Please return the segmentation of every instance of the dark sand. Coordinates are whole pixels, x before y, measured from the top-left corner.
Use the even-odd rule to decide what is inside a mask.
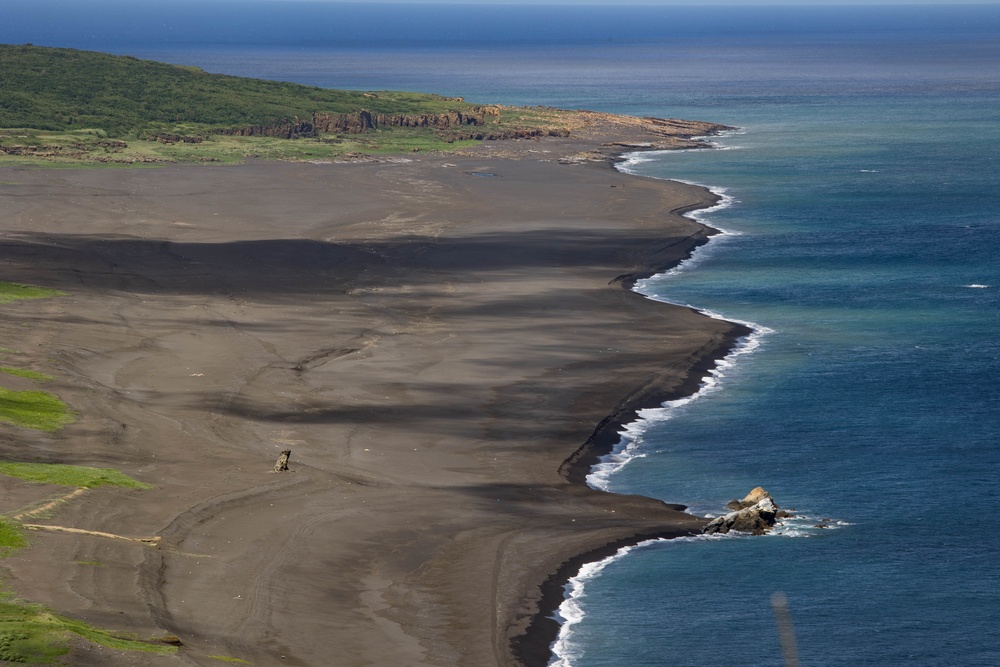
[[[51,435],[0,425],[4,458],[116,467],[157,487],[144,492],[96,488],[37,521],[134,537],[161,535],[160,546],[81,535],[32,532],[30,549],[3,562],[19,595],[96,624],[146,635],[175,634],[185,646],[172,658],[80,646],[71,657],[74,665],[219,665],[212,655],[239,657],[259,665],[544,665],[557,626],[543,617],[561,601],[561,585],[582,562],[646,536],[674,536],[699,530],[704,522],[655,500],[598,493],[579,483],[597,450],[617,442],[616,427],[642,408],[693,390],[707,367],[730,347],[743,328],[635,295],[623,285],[684,258],[710,231],[675,212],[712,203],[714,196],[699,187],[620,175],[606,164],[561,165],[542,152],[530,159],[436,156],[403,163],[198,166],[121,170],[0,169],[0,279],[65,289],[66,297],[3,305],[1,345],[22,352],[7,362],[55,374],[49,386],[80,414],[77,423]],[[3,513],[59,494],[58,490],[3,479]],[[291,472],[269,473],[280,449],[292,448]]]

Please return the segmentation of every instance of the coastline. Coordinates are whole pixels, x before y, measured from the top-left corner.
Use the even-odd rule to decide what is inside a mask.
[[[727,342],[712,355],[700,358],[689,370],[687,376],[682,384],[666,394],[653,386],[635,396],[630,396],[625,404],[601,421],[589,439],[560,466],[560,473],[572,482],[586,485],[595,465],[605,456],[611,453],[621,438],[621,429],[639,418],[627,419],[629,413],[637,415],[642,410],[662,407],[665,403],[693,396],[698,393],[705,378],[718,364],[738,347],[740,340],[754,333],[754,328],[745,323],[730,321],[720,317],[716,319],[738,327],[727,335]],[[639,282],[673,270],[692,258],[697,250],[724,232],[687,214],[702,211],[716,210],[724,200],[722,194],[705,185],[671,179],[674,181],[702,189],[708,196],[698,201],[679,206],[671,210],[668,214],[689,219],[700,227],[699,234],[688,238],[684,256],[674,258],[668,263],[658,266],[652,258],[659,252],[653,254],[640,269],[614,278],[611,282],[619,284],[622,289],[650,298],[635,289]],[[649,299],[681,308],[686,308],[697,314],[712,317],[694,307],[661,300]],[[630,176],[637,175],[613,166],[617,172]],[[625,161],[623,155],[615,159],[612,164]]]
[[[19,451],[68,461],[107,461],[158,486],[112,508],[101,494],[58,512],[59,523],[163,536],[163,546],[145,551],[80,536],[40,535],[30,558],[10,561],[16,590],[23,595],[97,623],[122,610],[127,630],[177,634],[188,662],[204,665],[208,651],[265,663],[315,664],[334,647],[349,664],[544,664],[550,655],[544,620],[553,590],[560,600],[566,569],[635,540],[695,533],[704,521],[650,498],[616,496],[582,487],[559,473],[568,442],[586,442],[574,460],[610,438],[632,410],[697,388],[704,371],[727,353],[741,329],[680,307],[659,306],[620,284],[678,262],[707,237],[709,229],[675,213],[711,200],[702,188],[620,174],[602,166],[486,156],[440,156],[402,164],[193,167],[126,173],[9,171],[2,251],[18,280],[62,287],[72,296],[46,303],[43,317],[17,306],[64,379],[59,388],[84,418],[61,433],[20,438]],[[288,445],[294,449],[290,478],[267,476],[275,451]],[[93,552],[114,565],[92,576],[72,564]],[[125,664],[93,652],[74,655],[77,664]]]
[[[716,318],[739,327],[728,333],[725,345],[717,349],[714,355],[704,357],[690,367],[685,381],[667,394],[659,393],[652,387],[636,396],[601,422],[591,437],[560,466],[560,471],[571,483],[590,486],[589,479],[602,459],[613,452],[623,438],[623,430],[627,425],[641,422],[640,411],[659,408],[670,402],[696,396],[702,389],[706,378],[722,361],[737,352],[742,342],[757,331],[749,325]],[[557,619],[556,614],[568,599],[566,588],[580,573],[585,566],[598,563],[617,556],[624,550],[658,539],[671,539],[692,534],[654,533],[626,538],[568,560],[542,584],[542,600],[539,613],[523,641],[518,644],[524,664],[530,667],[549,665],[555,656],[552,650],[564,622]],[[637,283],[676,268],[692,257],[697,249],[708,243],[722,231],[691,218],[708,233],[691,246],[687,256],[660,267],[648,267],[636,272],[614,279],[623,289],[645,296],[636,290]],[[682,206],[671,211],[672,215],[685,216],[695,211],[714,210],[723,197],[707,186],[688,183],[703,189],[714,197],[714,201]],[[671,303],[675,307],[687,308],[701,315],[706,315],[695,308]],[[685,505],[671,504],[678,512],[687,510]],[[635,175],[623,170],[622,174]],[[547,650],[539,649],[543,643]]]

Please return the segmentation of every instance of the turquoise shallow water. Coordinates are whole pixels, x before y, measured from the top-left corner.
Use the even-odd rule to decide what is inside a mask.
[[[1000,534],[988,520],[998,503],[1000,321],[1000,11],[995,7],[764,9],[539,10],[527,31],[525,10],[466,10],[402,6],[338,24],[314,3],[272,3],[270,13],[247,9],[220,31],[175,29],[191,2],[147,20],[126,13],[70,17],[15,0],[0,25],[0,40],[101,49],[204,67],[208,70],[362,89],[406,88],[506,103],[544,104],[709,120],[740,126],[741,132],[717,139],[726,150],[645,155],[627,168],[657,178],[679,178],[723,189],[733,202],[705,219],[732,233],[713,242],[678,272],[645,283],[648,294],[767,327],[754,352],[737,357],[707,394],[633,429],[639,457],[608,478],[610,489],[686,503],[699,512],[720,512],[725,502],[760,484],[804,516],[774,536],[659,542],[632,551],[584,582],[571,635],[559,647],[564,665],[780,665],[780,648],[768,599],[775,590],[787,593],[803,665],[1000,665]],[[293,7],[312,12],[306,26]]]

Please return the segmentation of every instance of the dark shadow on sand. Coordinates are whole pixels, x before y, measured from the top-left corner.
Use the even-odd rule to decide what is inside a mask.
[[[637,270],[661,268],[648,262],[663,250],[697,242],[689,237],[664,238],[661,234],[612,239],[603,234],[579,232],[569,239],[562,230],[436,237],[397,237],[390,241],[365,240],[349,243],[333,243],[304,239],[282,239],[212,243],[183,243],[127,237],[53,234],[13,234],[0,244],[0,263],[20,281],[68,291],[85,289],[185,295],[194,294],[232,295],[263,301],[308,295],[340,294],[353,287],[374,284],[385,287],[436,284],[442,275],[489,276],[490,280],[524,279],[520,271],[569,267],[602,272],[612,281],[623,266],[635,265]]]

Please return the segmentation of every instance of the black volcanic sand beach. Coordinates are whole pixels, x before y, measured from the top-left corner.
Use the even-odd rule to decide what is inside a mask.
[[[160,536],[158,546],[88,535],[32,532],[30,548],[2,562],[18,595],[101,626],[146,635],[176,634],[184,646],[168,658],[79,645],[70,657],[74,665],[217,665],[223,655],[262,665],[544,665],[557,626],[544,616],[561,601],[561,586],[582,562],[644,537],[688,534],[705,523],[657,500],[600,493],[579,483],[595,456],[618,440],[617,426],[634,418],[633,411],[694,390],[707,367],[731,348],[742,327],[646,299],[626,289],[634,279],[682,260],[711,231],[674,212],[713,203],[715,197],[700,187],[622,175],[603,163],[573,165],[472,155],[357,164],[260,164],[117,170],[0,169],[0,279],[63,289],[67,296],[4,305],[2,345],[22,351],[19,363],[57,376],[47,386],[79,414],[76,423],[50,435],[2,425],[3,459],[114,467],[156,487],[146,491],[92,489],[36,521],[133,537]],[[2,513],[65,492],[5,480]],[[292,449],[290,472],[269,472],[283,449]]]

